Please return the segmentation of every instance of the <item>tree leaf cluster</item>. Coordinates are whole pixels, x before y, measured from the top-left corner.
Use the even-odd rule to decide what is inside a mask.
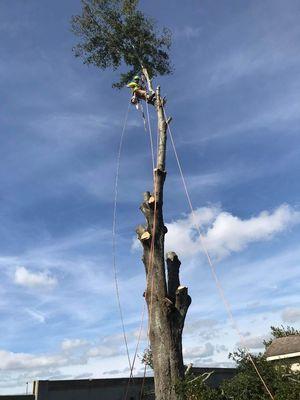
[[[148,349],[145,349],[143,354],[141,358],[141,363],[150,368],[153,370],[153,357],[152,352],[150,348],[146,348]]]
[[[113,84],[113,87],[121,88],[135,75],[141,72],[141,65],[147,68],[150,77],[172,73],[168,52],[171,44],[171,34],[169,30],[165,28],[160,32],[157,31],[155,21],[151,18],[147,17],[143,12],[138,9],[138,0],[82,0],[82,15],[77,15],[72,17],[72,31],[82,40],[73,49],[75,56],[82,58],[85,64],[91,64],[103,70],[110,68],[115,70],[126,65],[130,67],[130,70],[121,74],[119,82]]]

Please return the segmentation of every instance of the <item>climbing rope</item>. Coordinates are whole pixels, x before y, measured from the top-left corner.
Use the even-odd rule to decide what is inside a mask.
[[[199,224],[195,223],[195,227],[197,231],[199,236],[202,249],[206,257],[212,273],[213,278],[217,287],[219,294],[227,312],[229,318],[233,326],[236,331],[245,350],[249,360],[255,370],[265,389],[272,400],[276,400],[275,399],[258,369],[252,357],[249,348],[245,344],[244,338],[239,329],[233,314],[231,305],[227,299],[223,288],[216,272],[216,270],[206,246],[205,247],[204,239],[201,232]],[[195,214],[191,199],[183,172],[182,168],[176,148],[174,140],[169,124],[167,124],[169,134],[175,157],[177,163],[184,189],[191,212],[193,220],[196,221]],[[164,117],[166,121],[167,119],[165,109],[163,107]]]
[[[155,164],[154,151],[153,138],[151,125],[150,120],[150,116],[148,103],[146,100],[146,109],[147,119],[149,135],[150,143],[151,153],[152,163],[152,167],[153,173],[154,175]]]
[[[156,190],[155,175],[154,171],[155,165],[154,150],[152,129],[151,126],[149,109],[147,101],[146,104],[146,110],[147,116],[148,130],[145,123],[145,129],[149,134],[149,138],[151,155],[153,172],[154,186],[155,190],[154,191],[155,206],[154,207],[154,217],[153,230],[154,232],[152,236],[150,251],[149,264],[149,274],[153,269],[153,262],[154,244],[156,224]],[[130,382],[133,377],[133,372],[141,336],[139,335],[138,340],[132,364],[130,367],[130,375],[127,384],[124,400],[127,400]],[[145,303],[144,306],[141,321],[141,327],[143,326],[144,317]],[[151,288],[152,286],[151,294],[153,291],[153,282],[154,284],[153,271],[152,274],[152,281]],[[145,376],[144,375],[141,393],[143,392],[143,389]],[[149,346],[149,327],[147,332],[148,342]],[[151,305],[149,311],[150,316],[149,320],[151,321]],[[142,327],[140,330],[141,334]],[[143,117],[143,118],[145,122],[145,118]],[[150,267],[152,263],[152,268]],[[150,322],[148,324],[150,327]],[[152,295],[151,300],[152,302]]]
[[[124,339],[130,372],[125,395],[125,400],[127,400],[130,382],[133,377],[133,372],[141,337],[145,311],[145,304],[144,304],[138,338],[132,363],[131,363],[127,338],[125,328],[123,313],[121,304],[116,263],[116,230],[118,187],[120,164],[124,136],[126,128],[130,105],[129,102],[121,134],[118,152],[115,182],[115,191],[113,216],[112,237],[113,261],[114,278],[117,300]],[[230,320],[239,337],[248,357],[264,387],[272,400],[275,400],[271,392],[256,365],[247,346],[245,344],[244,338],[240,331],[233,315],[232,308],[225,295],[224,290],[218,277],[210,255],[204,243],[204,240],[199,225],[195,224],[196,229],[198,233],[202,249],[207,259],[209,265],[216,285]],[[155,164],[153,140],[148,103],[146,101],[147,118],[151,152],[154,186],[154,215],[149,260],[149,272],[151,275],[151,294],[149,310],[149,317],[147,334],[149,347],[150,341],[149,336],[152,316],[153,300],[154,278],[153,268],[154,266],[154,248],[156,228],[156,213],[157,209],[156,194]],[[182,168],[176,148],[174,139],[169,124],[167,124],[167,127],[176,160],[187,199],[191,212],[194,221],[196,222],[195,213]],[[140,394],[140,399],[142,399],[147,367],[145,364],[141,391]],[[165,109],[163,107],[164,117],[167,120]],[[159,137],[157,133],[157,152],[158,150],[158,141]],[[144,123],[145,119],[143,114]]]
[[[126,129],[129,111],[131,102],[129,102],[127,110],[125,116],[123,126],[121,133],[118,151],[117,158],[117,162],[115,178],[114,193],[113,223],[112,224],[112,251],[113,267],[115,287],[118,307],[120,316],[121,323],[124,342],[126,350],[129,367],[131,370],[131,362],[130,358],[127,338],[125,328],[123,313],[121,304],[119,286],[118,279],[118,275],[116,263],[116,232],[117,212],[118,190],[119,177],[121,156],[125,131]]]
[[[133,371],[135,363],[137,356],[138,351],[141,339],[144,321],[145,310],[146,306],[144,302],[143,307],[142,315],[141,319],[137,342],[134,355],[130,372],[130,375],[127,384],[124,400],[127,400],[130,383],[133,378]]]
[[[145,311],[145,304],[144,304],[138,338],[132,363],[131,363],[127,338],[125,328],[123,313],[121,304],[117,270],[116,263],[116,229],[117,211],[118,189],[121,156],[125,131],[130,107],[129,103],[125,117],[120,139],[117,158],[117,163],[115,181],[115,189],[112,232],[112,242],[113,264],[115,287],[123,335],[127,356],[130,373],[125,395],[125,400],[127,399],[130,382],[133,377],[133,372],[141,337]],[[198,233],[202,249],[206,257],[220,296],[232,324],[237,333],[249,359],[270,398],[276,400],[271,392],[257,367],[246,344],[243,336],[240,331],[233,314],[231,305],[227,299],[223,288],[217,274],[210,255],[205,245],[203,237],[199,225],[195,223],[195,227]],[[157,209],[156,194],[155,164],[153,140],[148,103],[146,102],[147,118],[153,171],[154,189],[154,209],[153,232],[151,242],[149,260],[149,273],[151,273],[151,296],[149,310],[149,317],[147,334],[149,346],[150,341],[149,337],[152,315],[154,280],[153,266],[154,268],[154,248],[156,228],[156,213]],[[169,124],[166,124],[169,134],[175,157],[178,167],[186,196],[193,220],[196,222],[195,213],[182,168],[176,148],[174,139]],[[142,386],[140,394],[140,399],[142,399],[147,367],[145,364]],[[167,120],[165,109],[163,107],[164,117]],[[158,142],[159,136],[157,133],[157,152],[158,150]]]
[[[155,173],[155,164],[154,151],[152,130],[150,121],[149,108],[146,100],[146,105],[148,125],[149,130],[151,151],[153,171],[154,199],[154,215],[151,240],[149,260],[149,265],[148,274],[150,274],[151,282],[151,293],[149,309],[149,316],[147,333],[148,345],[148,349],[150,346],[150,330],[152,318],[153,300],[154,278],[154,248],[156,231],[157,203],[156,195],[157,193],[157,185]],[[143,377],[140,394],[140,400],[142,400],[147,369],[147,365],[145,364]],[[158,158],[158,145],[159,133],[157,129],[157,149],[156,153]]]

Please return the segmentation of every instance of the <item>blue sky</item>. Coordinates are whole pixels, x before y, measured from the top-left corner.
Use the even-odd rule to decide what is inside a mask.
[[[50,2],[6,0],[0,2],[0,91],[2,100],[0,109],[1,143],[0,197],[1,201],[0,248],[1,281],[0,286],[1,339],[0,393],[24,392],[27,380],[55,378],[127,376],[128,372],[114,290],[111,249],[111,234],[117,149],[129,97],[127,90],[117,91],[111,89],[111,83],[117,79],[116,73],[85,66],[71,54],[77,39],[70,32],[70,17],[80,11],[80,0]],[[300,4],[296,1],[209,1],[169,2],[155,0],[141,2],[141,8],[173,31],[172,61],[175,68],[173,75],[156,80],[168,98],[168,112],[173,116],[172,129],[196,213],[197,222],[202,224],[205,242],[215,262],[217,271],[244,339],[252,351],[258,350],[271,325],[300,326],[299,269],[300,210],[299,205],[300,156],[299,135],[300,107]],[[166,248],[177,251],[182,261],[182,283],[188,286],[193,300],[187,319],[184,340],[185,359],[197,365],[228,365],[227,354],[239,344],[239,338],[228,320],[205,259],[201,253],[171,146],[168,151],[165,214],[169,229]],[[144,274],[134,236],[135,226],[144,220],[139,210],[142,192],[151,188],[151,162],[148,139],[139,114],[130,109],[121,162],[118,209],[117,263],[120,281],[120,289],[131,353],[135,346],[143,304]],[[155,132],[155,116],[152,112],[152,125]],[[141,366],[137,364],[135,373],[139,375]]]

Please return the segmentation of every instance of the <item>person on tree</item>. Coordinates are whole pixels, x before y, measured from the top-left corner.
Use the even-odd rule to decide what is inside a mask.
[[[131,103],[135,105],[141,100],[147,101],[149,103],[153,105],[154,105],[154,99],[155,93],[147,94],[146,88],[143,85],[139,76],[137,74],[133,79],[128,85],[126,86],[132,90],[132,94]]]

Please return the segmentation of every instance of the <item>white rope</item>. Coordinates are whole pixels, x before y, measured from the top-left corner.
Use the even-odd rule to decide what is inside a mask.
[[[118,280],[118,275],[116,263],[116,233],[117,211],[118,191],[118,187],[120,167],[120,163],[122,151],[123,141],[126,128],[129,111],[131,102],[130,101],[126,112],[123,126],[120,138],[119,146],[118,150],[116,172],[115,179],[114,194],[115,192],[114,199],[113,219],[112,228],[112,249],[113,267],[115,287],[117,300],[122,328],[124,342],[126,350],[128,362],[131,371],[131,362],[130,358],[127,338],[126,334],[123,314],[121,302],[120,297],[119,285]]]
[[[139,334],[138,339],[132,364],[130,368],[130,375],[128,381],[126,390],[124,400],[127,400],[129,389],[130,382],[133,377],[133,372],[136,359],[139,346],[141,338],[142,328],[144,321],[145,307],[145,303],[144,305],[141,320],[141,322]],[[149,132],[149,137],[151,156],[152,160],[153,174],[153,179],[155,180],[154,172],[155,164],[154,153],[153,138],[151,125],[150,120],[149,108],[146,100],[146,108],[147,116],[148,130],[145,125],[145,130]],[[150,250],[150,264],[151,262],[151,253],[152,255],[152,261],[153,259],[153,254],[154,243],[152,243],[151,245],[152,253]],[[148,340],[149,342],[149,331],[147,331]],[[151,315],[151,310],[150,312],[150,317]],[[155,216],[154,219],[155,221]]]
[[[135,363],[137,356],[138,351],[141,339],[144,321],[145,309],[145,303],[143,304],[143,308],[142,315],[140,325],[138,336],[137,344],[136,346],[132,364],[130,372],[130,375],[127,384],[124,400],[127,400],[129,389],[131,379],[133,379],[133,372]]]
[[[233,315],[232,308],[230,303],[227,299],[225,295],[224,290],[218,277],[216,271],[215,267],[213,263],[210,255],[205,245],[203,236],[202,235],[199,224],[195,223],[196,228],[199,236],[202,249],[207,259],[209,265],[220,296],[227,312],[229,318],[241,341],[249,359],[253,366],[264,387],[272,400],[275,400],[272,394],[263,378],[258,369],[251,355],[250,351],[246,345],[244,338],[239,329],[236,321]],[[168,130],[177,163],[184,189],[191,212],[194,221],[196,221],[195,214],[191,199],[181,165],[175,145],[174,139],[170,127],[168,123]],[[167,120],[165,109],[163,109],[165,119]]]
[[[154,151],[153,138],[151,126],[150,119],[149,108],[147,100],[146,103],[146,109],[147,117],[148,127],[150,139],[151,155],[152,159],[152,163],[153,175],[154,173],[155,166]]]

